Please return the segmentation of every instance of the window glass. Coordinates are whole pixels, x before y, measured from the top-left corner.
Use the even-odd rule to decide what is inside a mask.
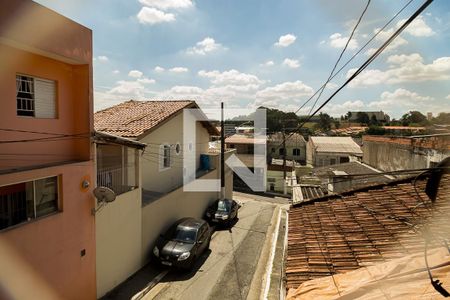
[[[52,213],[58,210],[58,177],[52,177],[48,178],[0,187],[0,230]]]
[[[217,210],[220,211],[229,211],[230,209],[230,202],[228,201],[218,201]]]
[[[177,228],[176,231],[175,231],[172,239],[176,241],[190,243],[194,243],[196,239],[196,230],[192,229],[181,228]]]
[[[35,193],[36,213],[36,217],[38,217],[57,211],[58,207],[57,203],[58,201],[58,190],[57,177],[50,177],[52,178],[47,178],[35,181]]]
[[[35,111],[34,92],[34,81],[32,77],[17,75],[16,78],[16,91],[17,111],[17,115],[22,116],[34,116]]]
[[[170,146],[168,145],[164,145],[163,154],[163,167],[165,168],[170,167]]]

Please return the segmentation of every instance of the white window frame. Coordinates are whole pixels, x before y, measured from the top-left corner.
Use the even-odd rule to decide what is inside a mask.
[[[164,171],[170,169],[172,165],[171,150],[171,145],[168,143],[164,143],[160,145],[159,150],[159,171]],[[167,167],[165,163],[166,157],[166,149],[168,149],[168,165]]]
[[[20,117],[25,117],[43,119],[58,119],[57,104],[57,83],[55,80],[51,80],[29,75],[17,73],[16,76],[16,115]],[[53,97],[52,101],[44,101],[39,94],[39,89],[35,88],[39,85],[41,88],[46,86],[44,85],[47,84],[47,90],[49,86],[53,89]],[[19,91],[22,93],[31,94],[31,98],[18,97],[19,90],[22,86],[20,83],[22,79],[21,77],[25,77],[31,81],[31,84],[29,86],[30,91]],[[19,114],[19,111],[24,112],[33,112],[28,115],[24,114]],[[19,109],[19,100],[21,104],[21,109]],[[47,97],[45,100],[49,100]]]
[[[49,176],[41,177],[9,184],[1,186],[8,186],[26,183],[31,183],[32,187],[33,207],[32,206],[33,213],[33,217],[29,217],[25,220],[21,222],[7,227],[0,230],[0,232],[4,230],[8,230],[28,223],[37,220],[48,217],[63,211],[61,203],[62,199],[61,186],[61,179],[62,181],[61,175],[51,175]],[[56,178],[56,192],[57,196],[56,203],[56,210],[50,212],[40,216],[37,216],[36,189],[36,181],[37,181],[49,178]]]

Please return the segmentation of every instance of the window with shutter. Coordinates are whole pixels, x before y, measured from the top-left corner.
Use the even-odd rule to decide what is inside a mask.
[[[16,90],[17,112],[17,116],[29,116],[39,118],[57,118],[56,105],[56,83],[55,81],[34,77],[22,75],[16,75]]]

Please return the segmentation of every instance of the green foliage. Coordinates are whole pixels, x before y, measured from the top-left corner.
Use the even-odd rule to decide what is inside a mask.
[[[319,116],[319,121],[318,125],[321,130],[326,131],[330,130],[331,128],[332,119],[328,114],[324,113],[320,113]]]
[[[366,134],[373,135],[382,135],[386,134],[386,130],[382,127],[374,125],[370,125],[368,129],[366,130]]]
[[[357,122],[365,124],[369,124],[370,120],[369,115],[367,113],[363,112],[358,112],[357,115]]]
[[[401,121],[404,126],[408,126],[412,123],[414,123],[422,125],[427,125],[427,119],[425,115],[418,111],[411,111],[408,113],[403,115],[401,119]]]
[[[450,124],[450,113],[442,112],[437,116],[438,117],[433,118],[432,123],[437,124]]]

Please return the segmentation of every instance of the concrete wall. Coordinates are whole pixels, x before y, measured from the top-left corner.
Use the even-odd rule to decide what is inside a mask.
[[[181,113],[170,120],[140,140],[141,142],[149,144],[143,154],[142,167],[142,184],[144,189],[157,192],[164,193],[171,191],[179,187],[183,184],[183,149],[190,146],[183,144],[183,114]],[[192,146],[195,147],[196,155],[196,168],[200,168],[200,154],[207,152],[209,147],[208,143],[210,138],[208,131],[199,121],[196,125],[196,141],[192,141]],[[160,169],[160,144],[166,144],[173,145],[171,152],[171,167],[166,169]],[[179,155],[175,151],[175,146],[177,143],[181,146]]]
[[[97,256],[96,260],[97,292],[97,298],[101,297],[118,285],[138,270],[142,265],[142,246],[141,242],[142,232],[141,189],[138,188],[132,191],[119,195],[114,202],[108,204],[96,213],[96,240]]]
[[[384,171],[391,171],[407,169],[427,168],[439,162],[450,155],[450,145],[448,137],[438,138],[419,139],[407,138],[381,137],[379,136],[363,136],[363,162]]]
[[[182,187],[154,201],[142,208],[142,249],[143,261],[147,261],[151,258],[152,249],[156,240],[160,233],[164,232],[167,228],[177,220],[184,217],[189,217],[202,218],[205,210],[213,201],[218,199],[220,193],[216,192],[184,192]],[[200,179],[214,179],[219,177],[219,170],[213,170]],[[228,172],[227,181],[232,184],[232,179],[231,172]]]
[[[0,232],[0,240],[11,249],[19,259],[18,264],[25,263],[34,273],[17,274],[16,267],[11,270],[2,268],[2,274],[16,274],[14,278],[15,284],[6,285],[1,281],[2,288],[9,292],[13,299],[20,299],[33,298],[39,292],[26,290],[33,282],[41,280],[46,283],[51,291],[57,294],[59,299],[95,299],[96,295],[95,264],[95,228],[94,217],[91,213],[94,203],[92,192],[94,184],[94,168],[92,161],[77,163],[8,174],[0,175],[0,185],[9,185],[52,176],[59,176],[60,180],[59,194],[60,208],[59,212],[26,222],[6,229]],[[2,254],[4,249],[0,248],[0,265],[4,267],[11,258]],[[81,188],[81,182],[86,179],[91,183],[91,187],[86,189]],[[25,292],[30,292],[29,297],[22,297]],[[81,250],[85,250],[85,256],[81,255]],[[45,297],[41,299],[49,299]]]

